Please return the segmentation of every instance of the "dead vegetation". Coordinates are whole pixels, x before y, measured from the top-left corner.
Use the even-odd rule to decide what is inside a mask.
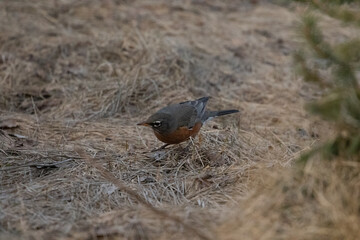
[[[327,190],[320,198],[312,198],[311,191],[322,193],[321,183],[311,184],[319,174],[328,174],[336,167],[335,163],[317,172],[313,172],[318,166],[310,166],[306,178],[297,178],[289,173],[289,168],[296,157],[329,133],[329,128],[309,117],[302,107],[304,102],[315,97],[317,93],[315,87],[305,84],[292,73],[291,54],[295,47],[294,28],[297,17],[295,11],[265,2],[254,3],[247,1],[123,1],[112,0],[59,1],[38,0],[34,1],[0,1],[0,170],[0,238],[17,239],[98,239],[186,239],[193,237],[228,239],[241,239],[307,238],[297,234],[305,224],[309,238],[316,236],[327,237],[335,233],[328,229],[344,226],[335,236],[346,237],[346,227],[353,231],[358,217],[348,225],[344,223],[347,215],[336,215],[348,207],[332,208],[342,199],[326,202],[333,192]],[[203,128],[200,136],[193,141],[156,153],[148,152],[160,144],[149,130],[135,126],[137,122],[168,103],[192,99],[211,94],[209,107],[213,109],[238,108],[242,114],[217,119]],[[87,157],[111,173],[126,189],[110,181],[90,164]],[[330,175],[332,191],[339,188],[346,174]],[[156,211],[143,204],[125,189],[134,191]],[[344,189],[348,201],[358,182]],[[275,181],[284,181],[284,191]],[[304,187],[308,195],[298,195]],[[332,223],[324,228],[326,222]]]

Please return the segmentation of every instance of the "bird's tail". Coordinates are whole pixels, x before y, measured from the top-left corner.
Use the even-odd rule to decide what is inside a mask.
[[[223,110],[221,111],[206,111],[203,116],[202,118],[202,122],[205,122],[212,119],[212,118],[225,115],[239,112],[239,110]]]

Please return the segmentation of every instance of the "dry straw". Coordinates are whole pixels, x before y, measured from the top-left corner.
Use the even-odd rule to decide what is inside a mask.
[[[304,102],[317,96],[320,91],[305,83],[292,74],[291,53],[295,48],[294,27],[297,17],[295,10],[260,1],[255,5],[248,1],[138,1],[96,0],[70,1],[39,0],[35,1],[0,1],[0,238],[13,239],[191,239],[195,238],[234,239],[249,236],[290,239],[297,224],[305,222],[294,205],[289,216],[284,205],[295,191],[282,192],[280,185],[300,189],[306,183],[301,179],[283,178],[297,156],[332,132],[323,123],[309,117],[302,107]],[[150,150],[161,145],[149,130],[137,127],[136,123],[167,104],[207,96],[213,96],[208,105],[211,110],[240,109],[242,114],[224,117],[208,123],[195,140],[152,154]],[[324,213],[323,200],[319,206],[315,200],[306,213],[307,218],[317,219]],[[327,236],[322,224],[314,224],[314,228],[308,227],[306,233],[310,236]],[[347,219],[334,213],[329,220],[337,219],[332,226],[346,228],[340,222]],[[327,23],[338,30],[332,37],[336,38],[347,34],[347,30],[332,23]],[[269,169],[274,175],[271,181],[267,176]],[[293,225],[280,228],[288,220]],[[330,169],[324,168],[322,174],[329,173]],[[320,185],[313,185],[320,192]],[[225,226],[231,222],[235,227]],[[82,150],[74,150],[79,145]]]

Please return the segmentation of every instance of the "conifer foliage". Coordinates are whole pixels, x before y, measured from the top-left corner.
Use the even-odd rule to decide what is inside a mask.
[[[355,160],[360,161],[360,53],[360,38],[355,38],[342,40],[337,43],[331,43],[327,40],[318,24],[321,15],[325,14],[341,22],[344,27],[348,27],[360,32],[360,5],[359,1],[343,0],[313,0],[309,1],[299,1],[309,5],[308,11],[303,17],[300,27],[300,31],[305,43],[302,49],[295,54],[295,61],[298,69],[305,80],[315,82],[321,85],[324,89],[324,93],[321,98],[307,105],[306,108],[312,113],[318,115],[324,119],[335,123],[337,133],[335,137],[324,144],[304,155],[300,160],[305,161],[315,153],[320,152],[324,154],[326,159],[331,159],[336,156],[348,158]]]

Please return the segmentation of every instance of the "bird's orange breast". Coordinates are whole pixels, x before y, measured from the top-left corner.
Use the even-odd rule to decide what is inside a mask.
[[[184,141],[188,140],[191,137],[195,137],[199,131],[202,126],[202,124],[201,122],[197,122],[193,128],[189,129],[188,127],[184,126],[178,128],[178,129],[171,133],[166,134],[162,134],[155,131],[154,132],[157,138],[161,141],[168,144],[177,144]]]

